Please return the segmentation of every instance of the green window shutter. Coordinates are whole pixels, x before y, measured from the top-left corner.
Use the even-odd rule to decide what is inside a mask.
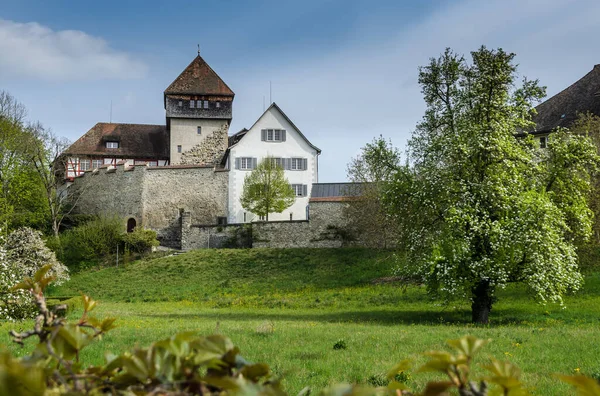
[[[237,157],[239,158],[235,158],[235,169],[240,169],[241,165],[240,167],[241,162],[241,158]]]
[[[281,130],[281,141],[284,142],[286,141],[286,130]]]
[[[307,170],[307,160],[305,157],[302,161],[302,168],[303,170]]]
[[[256,169],[257,165],[257,158],[252,158],[252,168],[250,169]]]
[[[267,139],[267,131],[268,130],[265,129],[261,130],[261,139],[262,141],[266,141]]]
[[[302,185],[302,196],[307,196],[307,185]]]

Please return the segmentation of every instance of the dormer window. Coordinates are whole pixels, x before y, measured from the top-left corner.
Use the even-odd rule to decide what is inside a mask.
[[[115,149],[119,148],[119,142],[113,141],[107,141],[106,144],[106,148],[111,149]]]

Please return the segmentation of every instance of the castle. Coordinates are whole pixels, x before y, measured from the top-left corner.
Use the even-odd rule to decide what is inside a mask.
[[[294,204],[282,213],[269,215],[269,221],[307,220],[309,199],[313,184],[318,182],[318,157],[322,150],[313,145],[277,104],[272,103],[251,127],[229,136],[229,128],[232,118],[232,106],[235,94],[199,54],[164,91],[163,98],[166,117],[166,125],[156,125],[113,123],[98,123],[68,148],[64,153],[69,192],[75,203],[75,211],[79,213],[116,215],[126,220],[128,231],[138,226],[157,230],[162,244],[178,246],[181,213],[188,212],[196,224],[209,225],[235,223],[248,223],[263,220],[241,208],[240,201],[245,176],[265,157],[271,157],[282,166],[296,196]]]

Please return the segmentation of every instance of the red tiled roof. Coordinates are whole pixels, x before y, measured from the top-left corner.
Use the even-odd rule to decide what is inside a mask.
[[[167,130],[165,125],[132,124],[110,123],[98,123],[69,147],[64,153],[68,155],[101,155],[105,157],[130,158],[157,159],[169,159],[169,139]],[[119,143],[119,147],[115,149],[106,148],[106,141],[115,141]]]
[[[213,95],[234,96],[233,92],[199,54],[187,67],[169,86],[165,91],[164,94]]]

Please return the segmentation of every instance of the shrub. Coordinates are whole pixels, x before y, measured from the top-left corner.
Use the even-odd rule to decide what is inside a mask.
[[[71,269],[80,269],[81,263],[96,264],[105,261],[108,257],[116,252],[117,248],[121,243],[121,237],[123,229],[122,221],[116,217],[98,217],[63,233],[60,238],[59,248],[55,248],[61,260],[67,264]]]
[[[53,267],[50,272],[55,278],[55,283],[59,285],[70,279],[68,268],[58,261],[54,252],[47,247],[43,241],[41,232],[32,229],[27,227],[23,227],[12,232],[8,237],[5,244],[6,254],[6,258],[11,264],[16,266],[19,273],[17,279],[33,276],[39,269],[45,265],[49,264]]]
[[[340,339],[333,345],[333,349],[336,350],[343,350],[347,349],[347,345],[345,341],[343,339]]]
[[[144,254],[150,252],[152,248],[159,245],[159,241],[157,239],[157,235],[156,231],[139,228],[136,227],[133,232],[127,233],[122,236],[122,240],[126,249],[126,250],[134,252],[140,254]]]
[[[31,302],[29,294],[24,290],[18,290],[14,291],[10,289],[20,278],[20,272],[17,266],[7,260],[3,237],[0,231],[0,319],[13,320],[18,320],[33,317],[35,313],[35,308]]]

